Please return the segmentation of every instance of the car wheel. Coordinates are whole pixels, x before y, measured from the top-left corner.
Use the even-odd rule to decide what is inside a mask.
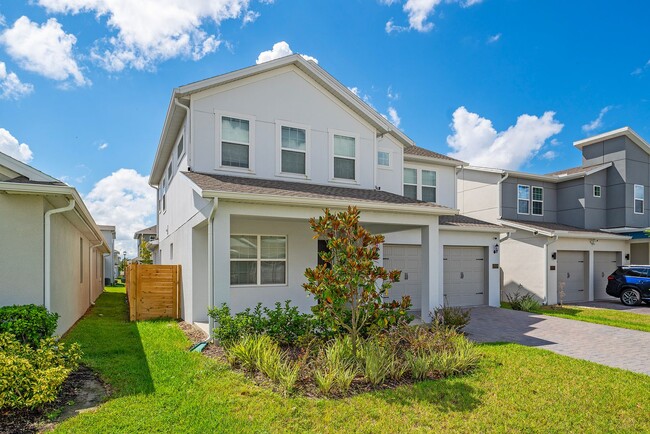
[[[624,305],[629,306],[637,306],[641,304],[641,298],[640,293],[637,289],[628,288],[624,289],[620,296],[621,301]]]

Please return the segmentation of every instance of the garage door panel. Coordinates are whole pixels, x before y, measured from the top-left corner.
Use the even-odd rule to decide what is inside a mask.
[[[486,303],[485,272],[485,249],[481,247],[444,246],[443,271],[444,294],[446,303],[451,306],[467,306],[482,305]]]
[[[603,299],[610,299],[611,297],[605,292],[608,281],[607,278],[610,274],[616,270],[617,264],[617,259],[618,255],[617,252],[608,252],[600,251],[594,253],[594,274],[593,278],[594,284],[594,299],[598,300]]]
[[[385,301],[396,300],[401,300],[402,296],[411,296],[412,309],[417,310],[421,309],[421,293],[422,289],[421,278],[421,265],[420,246],[392,245],[384,245],[383,249],[384,263],[384,267],[388,270],[401,270],[400,281],[395,283],[389,291],[389,296]]]
[[[587,283],[585,278],[586,262],[586,252],[582,251],[557,251],[557,258],[558,296],[558,300],[560,300],[560,291],[564,290],[564,302],[575,302],[586,301],[588,297]]]

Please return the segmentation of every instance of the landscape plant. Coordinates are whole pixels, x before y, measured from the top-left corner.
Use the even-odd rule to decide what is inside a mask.
[[[53,336],[56,329],[59,316],[57,313],[49,312],[45,307],[32,304],[27,305],[17,305],[0,307],[0,333],[9,333],[15,337],[18,341],[24,344],[28,344],[35,348],[39,345],[41,340]]]
[[[459,332],[463,330],[470,320],[470,311],[461,307],[449,306],[446,304],[435,309],[431,314],[432,322],[433,326],[451,328]]]
[[[514,310],[518,310],[528,312],[533,312],[540,308],[540,303],[533,294],[529,293],[522,294],[518,288],[517,290],[511,293],[506,293],[506,299],[510,306]]]

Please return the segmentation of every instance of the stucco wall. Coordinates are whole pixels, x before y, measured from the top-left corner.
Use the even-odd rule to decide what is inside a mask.
[[[417,192],[419,200],[422,200],[422,170],[436,171],[436,203],[445,206],[452,208],[456,208],[456,180],[455,167],[409,161],[405,161],[404,168],[413,168],[417,170],[418,185]]]
[[[403,174],[403,150],[401,145],[392,137],[387,135],[377,139],[377,151],[390,152],[390,167],[377,166],[377,180],[376,185],[380,187],[382,191],[387,191],[399,195],[403,194],[402,184]]]
[[[486,172],[464,169],[460,171],[457,180],[457,206],[461,214],[486,221],[496,223],[499,218],[499,187],[497,184],[501,177],[500,173]]]
[[[501,243],[502,293],[513,293],[518,290],[521,294],[532,293],[541,300],[546,300],[546,291],[544,279],[544,273],[546,268],[543,245],[550,239],[543,236],[536,236],[529,232],[519,231],[511,234],[510,238]]]

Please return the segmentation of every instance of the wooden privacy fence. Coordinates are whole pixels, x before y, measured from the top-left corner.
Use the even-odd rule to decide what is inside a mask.
[[[180,318],[180,281],[181,265],[163,265],[129,264],[126,271],[126,288],[131,321],[159,318]]]

